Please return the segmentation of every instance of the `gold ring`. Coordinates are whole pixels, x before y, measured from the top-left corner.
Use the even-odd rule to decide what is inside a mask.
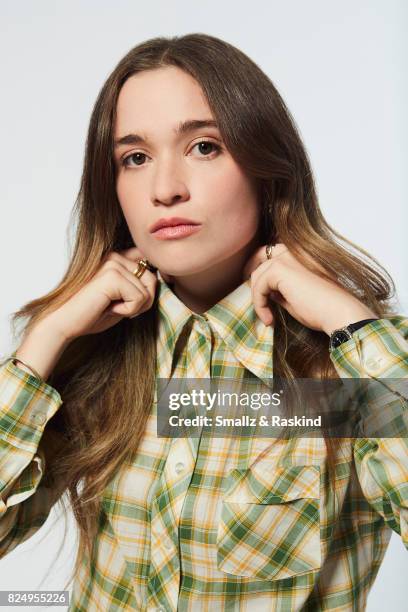
[[[267,245],[266,248],[266,253],[267,259],[272,259],[272,249],[276,246],[274,245]]]
[[[147,260],[146,259],[142,259],[140,260],[139,260],[137,268],[132,272],[136,278],[140,278],[143,274],[148,266],[147,264]]]

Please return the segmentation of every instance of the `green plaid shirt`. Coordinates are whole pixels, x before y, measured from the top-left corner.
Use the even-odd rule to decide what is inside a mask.
[[[337,500],[327,478],[326,446],[323,437],[287,439],[249,437],[162,438],[157,436],[157,389],[156,398],[139,451],[133,461],[123,465],[105,490],[94,557],[84,559],[73,589],[69,610],[95,612],[111,610],[180,611],[292,612],[329,610],[346,611],[365,609],[366,600],[394,529],[408,549],[408,438],[344,438],[341,454],[336,458]],[[195,314],[179,300],[159,275],[159,333],[157,339],[158,377],[231,378],[256,377],[263,381],[272,378],[273,327],[265,327],[253,309],[249,279],[202,315]],[[56,389],[32,376],[8,361],[0,371],[0,556],[31,536],[45,521],[50,510],[49,495],[41,480],[46,468],[44,455],[38,447],[44,427],[63,402]],[[330,354],[339,377],[406,378],[408,374],[408,317],[396,316],[366,324]]]

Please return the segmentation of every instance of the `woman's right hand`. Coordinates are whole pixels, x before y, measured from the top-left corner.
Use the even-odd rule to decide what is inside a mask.
[[[100,333],[115,325],[124,317],[132,318],[150,309],[154,301],[157,282],[157,273],[145,270],[141,278],[136,278],[132,272],[137,266],[137,262],[144,257],[139,248],[134,247],[118,252],[112,251],[105,258],[96,274],[82,288],[60,307],[49,315],[54,325],[68,341],[80,336]]]

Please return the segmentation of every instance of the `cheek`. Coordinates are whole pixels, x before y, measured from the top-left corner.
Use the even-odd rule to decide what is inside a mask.
[[[254,233],[258,227],[259,219],[259,210],[257,202],[253,194],[248,193],[244,195],[242,191],[235,195],[229,193],[227,197],[225,195],[222,199],[218,199],[218,205],[217,210],[213,209],[214,219],[218,217],[218,223],[221,230],[229,234],[234,233],[243,236],[247,236]]]
[[[116,194],[125,220],[130,232],[132,235],[134,240],[139,243],[142,239],[141,230],[144,222],[142,208],[139,206],[129,182],[124,180],[118,179],[116,186]]]
[[[254,183],[249,180],[232,160],[228,160],[228,162],[217,177],[212,177],[212,181],[207,184],[210,191],[208,202],[212,203],[210,215],[221,220],[225,224],[223,229],[243,232],[246,228],[249,232],[255,229],[258,223],[260,211],[257,199],[258,197]]]
[[[226,221],[227,232],[229,236],[239,241],[244,244],[253,237],[257,230],[259,221],[257,211],[248,205],[240,210],[234,210]]]
[[[116,194],[124,216],[128,224],[134,225],[143,220],[142,207],[137,198],[137,192],[132,186],[132,182],[119,177],[116,183]]]
[[[131,195],[132,191],[130,187],[129,181],[124,180],[123,175],[117,179],[116,186],[116,193],[120,204],[124,212],[130,207]]]

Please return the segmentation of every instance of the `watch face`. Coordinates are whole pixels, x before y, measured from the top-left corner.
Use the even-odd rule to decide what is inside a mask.
[[[340,330],[336,332],[335,332],[332,337],[331,344],[332,348],[334,348],[338,346],[349,339],[350,339],[350,335],[347,332]]]

